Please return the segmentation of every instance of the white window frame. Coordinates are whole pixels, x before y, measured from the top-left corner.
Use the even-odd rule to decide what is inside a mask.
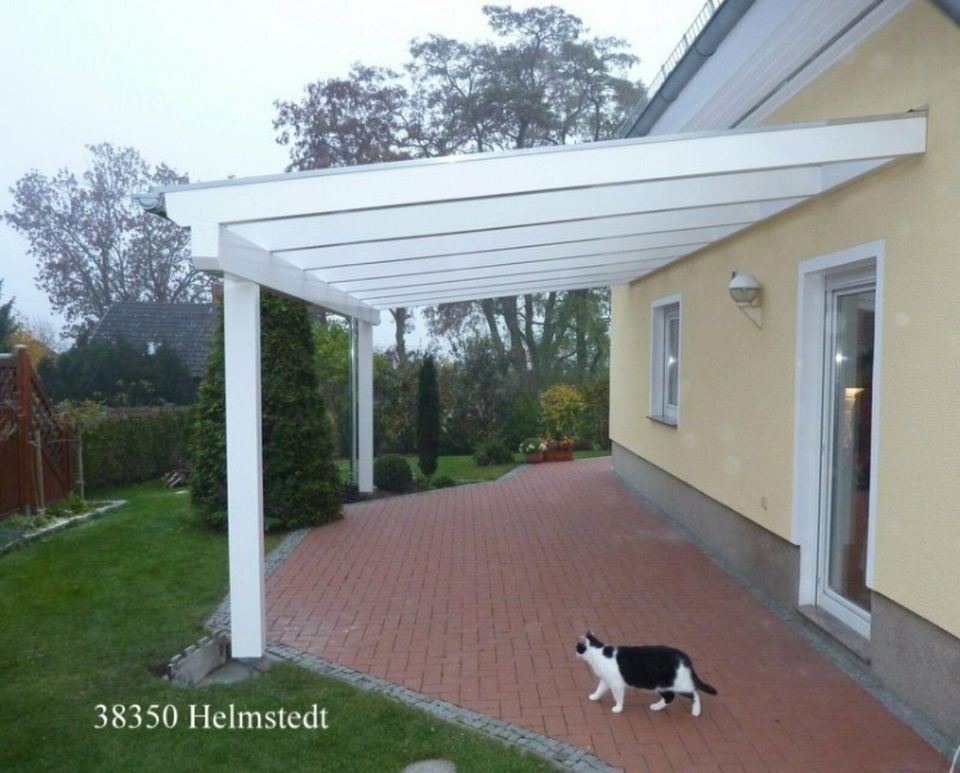
[[[651,305],[651,345],[650,418],[675,426],[679,424],[680,406],[680,393],[682,358],[682,305],[681,294],[677,293],[655,300]],[[677,383],[678,387],[677,404],[672,406],[667,401],[666,368],[666,344],[667,322],[675,313],[678,321],[677,360]]]
[[[871,426],[871,472],[868,511],[868,532],[866,582],[868,587],[874,588],[874,566],[877,519],[876,501],[880,466],[879,451],[880,439],[881,389],[883,369],[883,332],[885,281],[885,241],[878,240],[800,262],[797,313],[797,367],[795,384],[793,502],[791,541],[800,547],[800,579],[798,601],[799,605],[813,605],[817,603],[820,538],[820,490],[823,423],[822,411],[823,397],[824,320],[827,281],[838,273],[861,269],[874,269],[876,290],[874,368]],[[858,631],[869,638],[869,629]]]

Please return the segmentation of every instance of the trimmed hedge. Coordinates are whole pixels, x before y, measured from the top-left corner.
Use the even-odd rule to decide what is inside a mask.
[[[412,472],[406,458],[398,454],[387,454],[376,458],[374,465],[374,483],[378,489],[398,492],[412,489],[414,484]]]
[[[514,461],[514,457],[513,453],[504,443],[500,438],[490,438],[481,442],[474,454],[474,461],[479,466],[484,466],[504,464],[508,464]]]
[[[172,469],[185,464],[190,427],[190,409],[186,407],[166,406],[160,407],[107,409],[93,422],[84,429],[83,442],[84,481],[87,490],[114,485],[140,482],[161,476]]]

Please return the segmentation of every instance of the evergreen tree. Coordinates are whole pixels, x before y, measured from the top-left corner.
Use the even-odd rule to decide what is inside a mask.
[[[341,500],[338,476],[333,461],[331,432],[318,386],[310,322],[305,304],[264,293],[261,299],[261,379],[264,513],[265,529],[288,529],[322,524],[341,517]],[[198,393],[191,450],[191,498],[210,524],[225,526],[227,509],[223,323],[221,308],[206,374]]]
[[[146,346],[135,347],[125,340],[89,342],[83,335],[75,345],[58,356],[43,358],[38,367],[38,372],[48,392],[56,403],[65,400],[80,401],[90,399],[113,406],[144,406],[168,403],[188,406],[194,399],[195,388],[189,369],[177,353],[163,342],[151,353]]]
[[[439,395],[437,383],[437,374],[433,357],[429,355],[425,357],[419,373],[417,411],[417,442],[420,468],[424,475],[430,476],[436,471],[440,433]]]
[[[14,299],[12,298],[4,303],[0,303],[0,352],[6,352],[9,347],[9,338],[15,330],[16,326],[13,314],[13,307]],[[3,279],[0,279],[0,291],[2,291],[3,283]]]

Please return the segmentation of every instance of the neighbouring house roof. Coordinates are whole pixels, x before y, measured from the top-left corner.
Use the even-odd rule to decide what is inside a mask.
[[[216,318],[214,305],[209,303],[118,302],[110,306],[91,337],[91,341],[115,341],[121,338],[137,348],[163,344],[170,347],[181,357],[194,378],[200,378],[204,374]]]
[[[139,197],[143,206],[191,229],[191,255],[197,269],[227,273],[368,322],[378,323],[381,309],[613,285],[629,282],[767,218],[893,162],[925,151],[926,113],[916,112],[902,115],[730,131],[646,137],[576,145],[388,163],[161,188]]]

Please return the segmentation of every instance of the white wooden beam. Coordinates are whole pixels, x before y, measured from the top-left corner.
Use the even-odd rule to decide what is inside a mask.
[[[224,275],[223,297],[224,315],[226,435],[229,567],[232,655],[238,658],[261,658],[265,648],[265,604],[264,579],[260,365],[260,292],[257,284],[228,273]]]
[[[390,308],[398,306],[415,306],[473,300],[566,290],[602,287],[631,282],[653,269],[621,273],[613,272],[599,273],[594,275],[549,281],[544,279],[487,285],[483,287],[461,290],[454,288],[441,292],[436,291],[419,294],[415,292],[387,296],[370,302],[381,308]]]
[[[334,312],[359,319],[372,324],[379,324],[381,313],[358,299],[326,283],[274,256],[265,250],[221,226],[220,233],[218,263],[219,269],[269,288],[277,292],[310,302]]]
[[[684,212],[681,219],[680,212],[632,215],[525,226],[499,230],[471,231],[389,241],[367,242],[273,252],[296,266],[309,269],[337,270],[383,262],[497,252],[528,246],[561,244],[570,242],[643,237],[650,240],[648,247],[694,241],[690,234],[747,225],[756,219],[755,207],[750,204],[739,204]]]
[[[357,353],[357,390],[358,406],[357,417],[358,425],[357,429],[358,465],[358,488],[361,493],[372,493],[374,488],[373,467],[373,359],[374,354],[372,325],[361,320],[358,324]]]
[[[668,263],[679,255],[676,250],[669,255],[662,255],[656,258],[644,258],[607,263],[602,255],[594,258],[592,263],[561,268],[552,265],[548,262],[512,267],[499,267],[475,270],[472,276],[465,276],[458,272],[441,273],[404,279],[399,277],[368,282],[366,287],[355,291],[358,296],[368,301],[411,293],[458,292],[494,285],[536,281],[542,284],[551,281],[561,281],[582,276],[593,276],[601,274],[636,272],[652,270]],[[691,245],[689,252],[705,245]]]
[[[178,223],[214,222],[221,223],[300,216],[304,214],[414,205],[456,199],[481,198],[621,184],[628,181],[650,181],[699,177],[875,158],[891,158],[925,151],[926,114],[920,112],[895,116],[821,124],[796,125],[748,131],[738,130],[709,134],[677,135],[594,143],[528,151],[494,153],[313,172],[242,181],[228,181],[212,186],[186,186],[167,193],[167,214]],[[278,181],[285,192],[278,196]]]
[[[716,232],[706,239],[703,233],[698,241],[647,249],[633,249],[630,241],[618,240],[614,243],[602,241],[531,248],[478,255],[472,261],[468,255],[449,258],[431,258],[420,261],[408,260],[368,266],[362,271],[369,275],[365,278],[359,268],[351,269],[356,278],[336,278],[336,285],[361,299],[368,290],[415,285],[433,282],[449,282],[549,271],[561,272],[568,269],[603,266],[616,267],[645,261],[653,263],[688,253],[720,238]]]
[[[305,245],[340,245],[360,241],[405,239],[414,237],[549,224],[566,221],[684,210],[695,215],[703,208],[740,204],[776,199],[807,197],[823,192],[819,167],[799,167],[760,172],[754,171],[690,179],[679,178],[573,190],[565,190],[481,199],[450,200],[410,206],[315,215],[306,213],[303,218],[232,224],[230,229],[267,249],[296,240]],[[292,252],[283,254],[292,259]]]

